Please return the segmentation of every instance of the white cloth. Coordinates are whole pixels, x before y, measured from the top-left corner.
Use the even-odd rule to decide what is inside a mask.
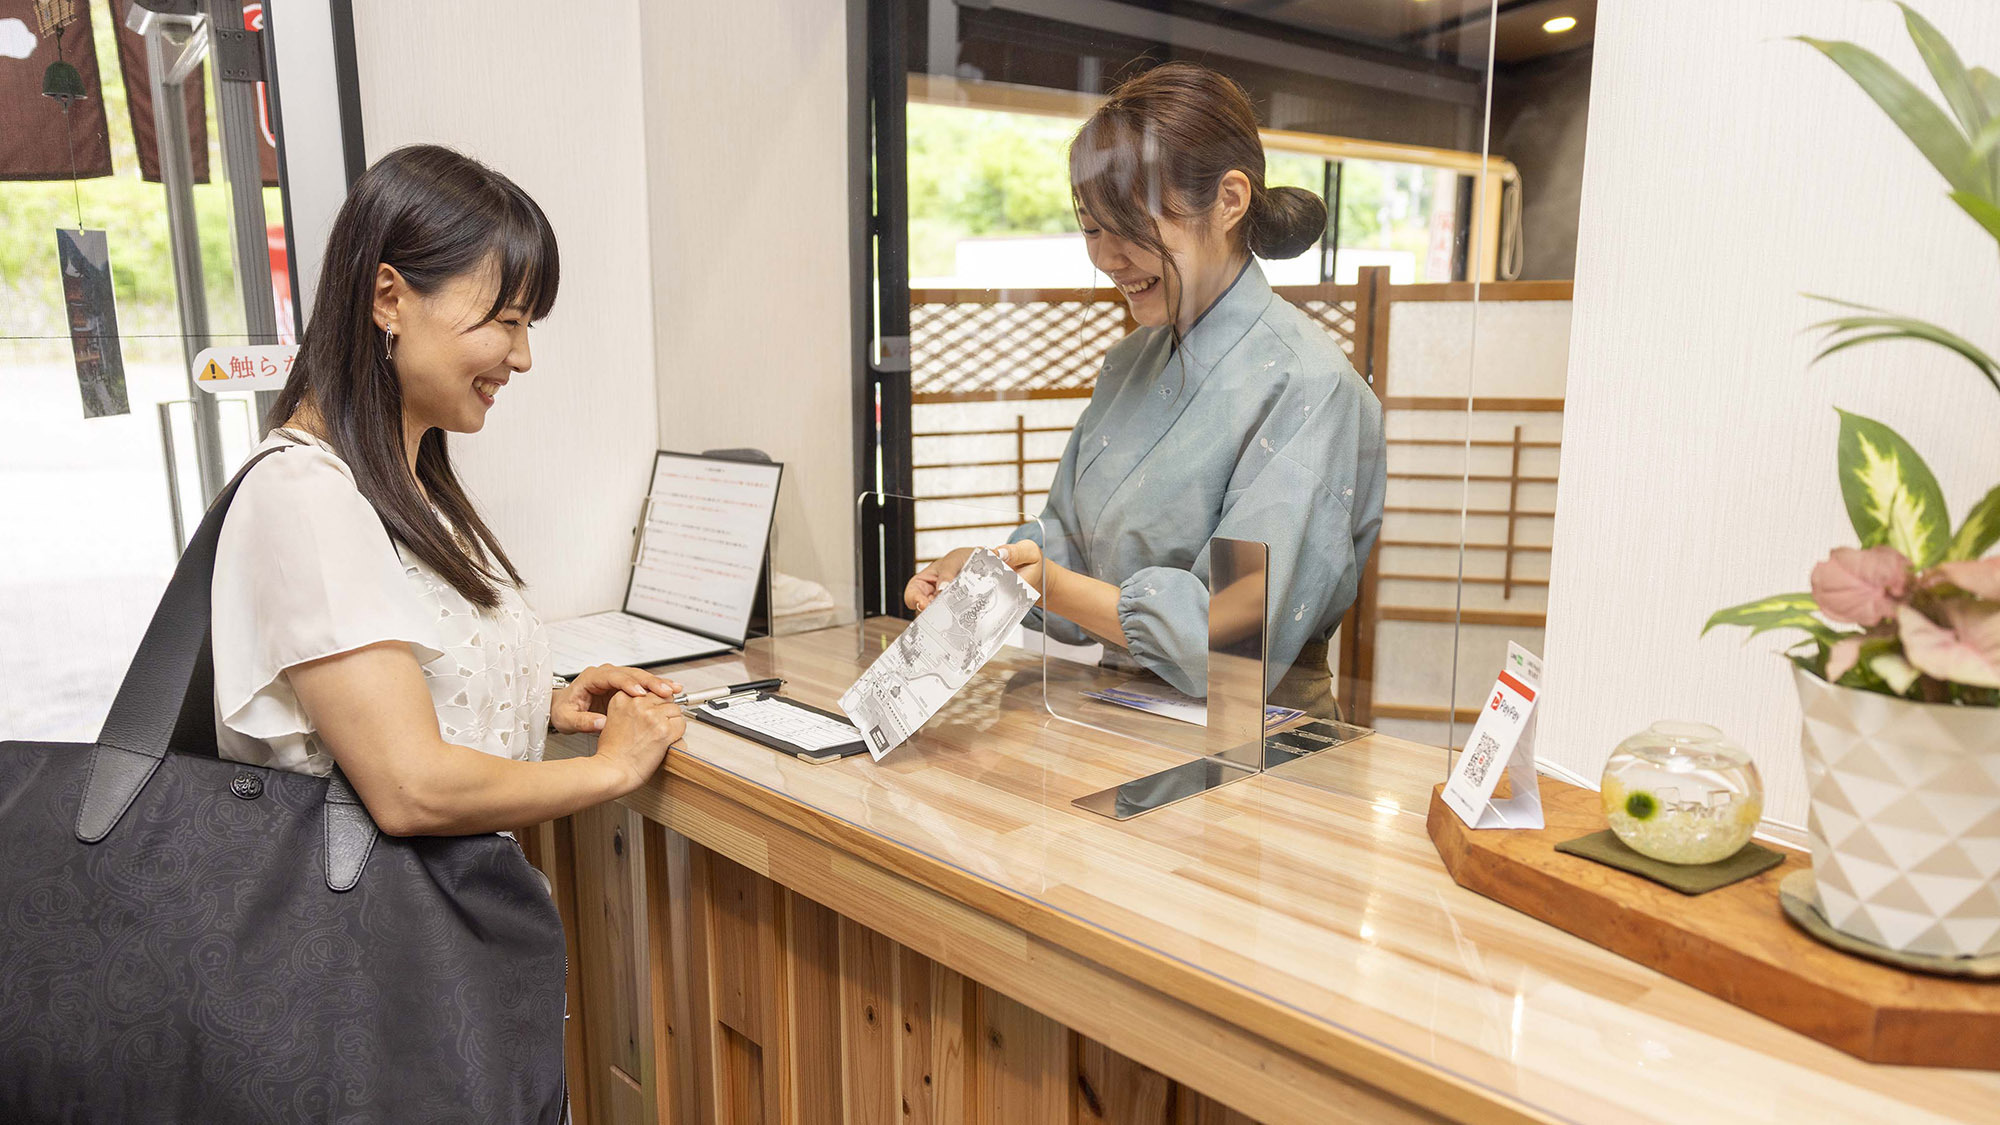
[[[540,761],[547,733],[552,673],[545,627],[517,590],[502,582],[500,607],[482,611],[395,543],[356,486],[350,469],[323,442],[297,431],[276,431],[256,449],[293,446],[266,459],[244,478],[221,531],[212,588],[212,621],[216,722],[220,755],[230,760],[323,776],[334,766],[284,673],[295,665],[385,641],[408,643],[422,668],[445,741],[505,758]]]

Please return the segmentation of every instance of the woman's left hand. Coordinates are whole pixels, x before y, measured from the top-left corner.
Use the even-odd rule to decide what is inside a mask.
[[[594,733],[602,729],[606,720],[605,711],[611,695],[621,693],[641,698],[649,694],[670,700],[685,689],[679,684],[640,669],[610,665],[599,665],[585,670],[552,696],[550,714],[551,728],[560,733]]]
[[[1032,585],[1039,592],[1045,592],[1044,581],[1043,555],[1039,544],[1032,540],[1023,539],[995,548],[995,552],[1013,570]]]

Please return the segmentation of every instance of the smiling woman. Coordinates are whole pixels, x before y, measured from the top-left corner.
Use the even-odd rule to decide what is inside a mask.
[[[522,580],[451,469],[446,436],[482,430],[499,388],[531,365],[527,326],[553,308],[560,270],[555,235],[539,206],[511,180],[462,154],[433,145],[393,151],[361,176],[335,219],[309,326],[263,447],[284,452],[244,479],[218,543],[212,615],[218,742],[226,758],[322,775],[342,769],[379,826],[392,834],[450,835],[489,832],[565,814],[628,790],[653,771],[683,729],[671,682],[631,669],[600,667],[563,686],[551,676],[546,630],[521,593]],[[602,733],[600,754],[583,765],[539,761],[548,728]]]
[[[1321,715],[1337,715],[1327,643],[1356,593],[1381,526],[1386,469],[1380,402],[1337,346],[1299,309],[1274,294],[1255,260],[1296,257],[1320,239],[1327,215],[1321,199],[1297,187],[1269,186],[1255,111],[1241,87],[1213,69],[1169,62],[1123,84],[1083,123],[1068,160],[1073,196],[1091,263],[1117,283],[1139,328],[1112,347],[1054,473],[1042,517],[1017,529],[1003,556],[1044,595],[1032,624],[1067,644],[1107,643],[1106,662],[1151,672],[1187,695],[1206,695],[1211,538],[1245,539],[1269,545],[1268,702]],[[906,605],[922,610],[970,555],[961,547],[921,570],[905,587]]]
[[[217,749],[224,759],[315,775],[343,774],[380,830],[393,836],[470,836],[563,816],[630,792],[654,772],[684,729],[672,682],[632,668],[596,666],[566,685],[551,675],[547,630],[521,594],[522,580],[452,472],[446,436],[482,430],[499,388],[531,365],[527,326],[552,309],[559,275],[555,235],[539,206],[508,178],[448,148],[417,146],[392,152],[359,178],[334,221],[313,310],[292,375],[271,414],[274,427],[237,486],[216,545],[210,614]],[[548,731],[599,734],[594,756],[557,762],[541,760]],[[539,1076],[559,1090],[560,1073]]]
[[[419,144],[387,155],[359,179],[330,236],[312,320],[292,376],[270,413],[272,425],[298,425],[325,438],[351,466],[357,489],[379,513],[392,534],[471,602],[489,609],[499,603],[494,583],[502,574],[518,586],[521,577],[467,498],[451,466],[444,433],[479,431],[494,390],[530,364],[525,325],[546,315],[555,302],[561,267],[554,233],[538,205],[507,178],[450,149]],[[477,555],[464,551],[454,533],[470,541]]]

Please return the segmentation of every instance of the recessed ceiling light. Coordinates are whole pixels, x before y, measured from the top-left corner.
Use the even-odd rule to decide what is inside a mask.
[[[1577,22],[1575,18],[1570,16],[1560,16],[1547,21],[1542,25],[1545,32],[1552,34],[1557,34],[1569,31],[1575,27]]]

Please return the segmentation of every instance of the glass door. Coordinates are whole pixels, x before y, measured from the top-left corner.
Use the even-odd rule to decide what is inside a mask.
[[[249,393],[209,394],[196,389],[189,365],[202,348],[289,342],[295,338],[276,107],[262,4],[234,0],[141,4],[128,0],[0,0],[0,132],[47,142],[0,146],[0,557],[0,738],[93,739],[182,547],[210,498],[259,437],[259,405]]]

